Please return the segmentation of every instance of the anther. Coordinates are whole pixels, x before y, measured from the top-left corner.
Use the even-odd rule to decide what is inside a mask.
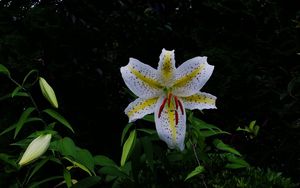
[[[184,115],[184,111],[183,106],[180,100],[178,100],[178,102],[180,109],[182,113],[182,115]]]
[[[158,115],[158,118],[160,118],[162,112],[166,103],[167,99],[166,97],[163,101],[161,106],[160,107]]]
[[[176,109],[175,114],[175,122],[177,126],[178,123],[178,113]]]

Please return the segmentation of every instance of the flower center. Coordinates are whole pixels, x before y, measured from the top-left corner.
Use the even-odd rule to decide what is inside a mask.
[[[166,106],[167,103],[167,110],[174,111],[175,117],[175,124],[177,125],[179,120],[178,117],[178,110],[179,108],[183,116],[184,113],[183,106],[180,100],[174,95],[170,92],[169,91],[166,95],[166,97],[164,98],[159,110],[158,117],[159,119],[161,116],[161,114],[164,109]]]

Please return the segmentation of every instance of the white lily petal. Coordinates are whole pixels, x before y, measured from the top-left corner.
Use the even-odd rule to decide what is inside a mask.
[[[208,93],[203,92],[199,92],[195,94],[188,97],[183,97],[181,98],[183,102],[186,109],[191,109],[189,110],[198,109],[200,110],[205,109],[215,109],[217,108],[215,104],[216,102],[216,97]]]
[[[23,166],[33,161],[38,158],[46,152],[49,146],[51,139],[52,135],[51,134],[47,134],[45,135],[41,135],[33,140],[29,145],[23,155],[19,163],[20,166]]]
[[[139,98],[132,102],[131,102],[125,110],[125,114],[127,114],[129,118],[129,122],[132,122],[145,116],[145,115],[153,113],[157,102],[158,98],[145,99]]]
[[[173,85],[173,94],[182,97],[186,97],[192,95],[196,93],[203,87],[210,77],[213,71],[214,67],[214,66],[208,64],[207,61],[207,57],[195,57],[185,62],[180,66],[176,69],[176,79]]]
[[[124,67],[121,67],[121,73],[124,81],[127,86],[133,93],[139,97],[144,98],[150,98],[159,96],[162,92],[162,87],[159,82],[157,78],[157,71],[153,68],[150,66],[143,63],[136,59],[132,58],[130,58],[128,65]]]
[[[163,96],[158,99],[158,100],[156,105],[154,114],[155,116],[155,121],[156,129],[158,133],[160,139],[167,143],[168,147],[171,149],[175,148],[179,148],[181,151],[184,150],[184,142],[186,130],[186,116],[184,107],[182,102],[181,101],[182,106],[182,110],[178,108],[177,111],[174,102],[170,102],[170,106],[165,102],[164,107],[162,110],[162,105],[165,97]],[[177,123],[176,125],[176,116],[178,116]]]
[[[170,86],[173,82],[175,79],[175,73],[176,69],[175,64],[175,55],[174,50],[170,51],[164,49],[163,48],[159,58],[158,69],[159,78],[161,82],[165,86]]]

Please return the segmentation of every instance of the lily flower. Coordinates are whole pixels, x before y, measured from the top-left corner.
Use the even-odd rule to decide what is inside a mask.
[[[26,165],[35,160],[45,153],[47,150],[49,146],[51,139],[52,135],[51,134],[47,134],[45,135],[41,135],[34,139],[29,145],[23,155],[20,161],[19,160],[19,165],[22,166]]]
[[[200,109],[198,110],[216,108],[215,103],[216,97],[210,94],[204,92],[200,92],[200,90],[208,80],[213,72],[214,66],[207,64],[207,57],[195,57],[186,61],[176,69],[175,64],[175,55],[174,50],[170,51],[163,49],[160,55],[157,70],[148,65],[145,64],[134,58],[130,58],[128,65],[121,67],[121,73],[124,81],[127,86],[138,98],[129,104],[125,111],[129,118],[129,122],[132,122],[143,117],[148,114],[154,113],[156,129],[160,139],[167,143],[168,147],[171,149],[177,148],[184,151],[184,142],[186,130],[186,114],[185,109]]]

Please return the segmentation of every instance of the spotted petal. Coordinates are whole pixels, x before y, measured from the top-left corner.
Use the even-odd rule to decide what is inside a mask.
[[[124,81],[127,86],[133,93],[139,97],[144,98],[151,98],[156,97],[160,95],[162,91],[162,87],[157,78],[157,71],[153,68],[150,66],[143,63],[136,59],[132,58],[130,58],[128,65],[124,67],[121,67],[121,73]]]
[[[207,57],[196,57],[189,60],[188,60],[178,67],[176,71],[176,79],[173,85],[173,93],[178,96],[184,97],[192,95],[197,93],[205,84],[210,77],[213,71],[214,67],[214,66],[208,64],[207,61]]]
[[[175,78],[175,73],[176,69],[175,64],[175,55],[174,50],[172,51],[168,51],[164,49],[163,49],[160,55],[159,59],[158,70],[159,78],[161,82],[164,86],[170,86],[173,82]]]
[[[181,98],[184,104],[186,109],[191,109],[189,110],[198,109],[200,110],[205,109],[215,109],[216,107],[215,102],[216,104],[216,97],[210,94],[203,92],[199,92],[195,94],[188,97],[183,97]]]
[[[129,122],[132,122],[143,117],[148,114],[150,114],[154,112],[155,108],[158,98],[154,98],[146,99],[139,98],[132,102],[131,102],[125,110],[125,114],[127,114],[129,118]]]
[[[169,103],[165,101],[165,97],[163,96],[159,98],[155,108],[155,119],[156,129],[158,133],[160,139],[167,143],[168,147],[171,149],[175,148],[179,148],[182,151],[184,148],[184,141],[186,130],[186,116],[183,104],[180,102],[182,106],[181,107],[181,108],[176,109],[174,102]]]

